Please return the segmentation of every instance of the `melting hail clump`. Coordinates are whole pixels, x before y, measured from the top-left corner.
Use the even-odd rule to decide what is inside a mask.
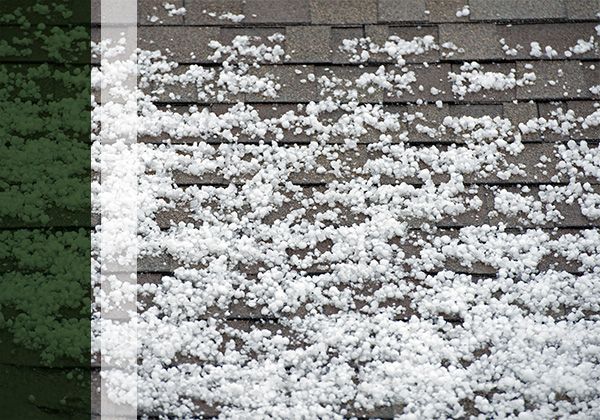
[[[335,418],[370,415],[387,406],[400,418],[501,417],[542,418],[577,416],[590,419],[600,413],[598,352],[600,348],[600,234],[594,222],[600,217],[600,148],[581,139],[600,125],[600,107],[583,114],[560,108],[548,116],[518,122],[501,115],[469,116],[469,108],[451,108],[440,100],[433,106],[420,98],[422,92],[458,99],[482,91],[490,94],[546,82],[530,71],[520,78],[514,72],[484,71],[478,63],[468,63],[424,87],[419,77],[436,66],[407,67],[406,60],[441,48],[428,36],[407,41],[392,36],[380,46],[367,38],[345,40],[340,48],[356,62],[365,62],[375,55],[386,56],[392,64],[358,69],[358,73],[300,69],[294,76],[320,98],[304,104],[256,106],[245,102],[280,97],[290,82],[279,76],[277,64],[288,60],[282,35],[274,34],[265,40],[239,35],[228,46],[211,40],[215,65],[178,67],[156,51],[138,51],[140,92],[137,96],[139,142],[133,146],[93,143],[94,158],[129,152],[138,157],[139,174],[138,197],[139,272],[138,283],[138,401],[140,412],[179,417],[216,413],[223,418]],[[94,72],[94,88],[117,83],[124,73],[137,71],[135,65],[105,66]],[[108,372],[115,400],[126,401],[129,382]],[[93,124],[97,132],[101,118],[120,118],[93,97]],[[382,105],[378,95],[410,99],[407,106]],[[214,106],[165,106],[158,103],[188,100]],[[96,295],[105,304],[118,304],[121,294]],[[555,135],[573,137],[568,143],[538,140]],[[107,55],[114,47],[105,43],[95,47]]]

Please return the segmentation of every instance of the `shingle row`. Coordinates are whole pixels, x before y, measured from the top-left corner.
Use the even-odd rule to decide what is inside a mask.
[[[186,12],[184,16],[170,16],[162,0],[139,0],[138,7],[139,23],[143,25],[214,25],[218,26],[266,24],[331,24],[340,25],[390,23],[486,22],[533,21],[574,21],[597,20],[600,9],[600,0],[506,0],[315,0],[185,0]],[[222,16],[228,13],[245,16],[241,23]],[[174,0],[170,2],[178,8],[184,5],[182,0]],[[457,12],[462,11],[466,5],[471,13],[465,16]],[[95,15],[96,22],[100,19]]]
[[[446,47],[431,49],[420,55],[406,55],[406,62],[426,62],[449,61],[459,62],[465,60],[494,61],[568,59],[578,60],[600,59],[600,49],[595,47],[587,49],[576,48],[579,40],[588,42],[592,36],[596,37],[595,23],[527,24],[512,25],[488,23],[449,23],[430,26],[367,25],[363,27],[334,27],[325,25],[261,27],[250,28],[234,27],[196,26],[191,27],[175,26],[140,27],[138,31],[138,46],[144,49],[159,49],[173,60],[183,63],[210,63],[208,56],[214,51],[207,46],[212,39],[228,45],[238,34],[261,38],[262,43],[269,36],[277,32],[285,35],[284,47],[291,63],[350,63],[352,55],[339,49],[345,39],[357,39],[365,36],[378,45],[383,45],[391,35],[406,40],[432,36],[437,45]],[[389,56],[380,53],[369,56],[369,63],[384,63],[393,61]],[[538,42],[541,54],[533,54],[532,42]],[[458,49],[447,47],[449,43],[454,44]]]
[[[433,104],[413,105],[383,105],[383,111],[400,115],[420,115],[410,124],[402,124],[402,131],[407,131],[409,136],[406,143],[428,143],[443,144],[454,143],[463,144],[465,141],[462,135],[453,135],[448,132],[444,135],[433,138],[417,129],[417,124],[432,128],[438,127],[446,116],[460,117],[465,115],[476,118],[485,116],[506,118],[516,125],[539,117],[550,118],[559,107],[565,112],[572,110],[576,116],[588,116],[597,109],[594,101],[579,100],[577,101],[560,101],[544,102],[524,101],[482,104],[444,104],[440,107]],[[580,128],[571,130],[569,135],[557,134],[550,131],[522,136],[524,143],[549,142],[565,142],[571,139],[591,141],[600,141],[600,126],[592,126],[585,129]],[[277,118],[289,111],[300,112],[296,104],[255,103],[251,106],[257,111],[261,119]],[[156,137],[143,135],[138,138],[139,142],[160,143],[168,139],[175,143],[192,143],[200,141],[211,143],[219,143],[224,141],[219,137],[199,139],[195,137],[171,138],[168,134],[164,133]],[[303,134],[294,134],[284,131],[284,137],[279,143],[308,143],[314,140],[314,136]],[[358,143],[370,143],[379,141],[381,131],[367,126],[364,134],[357,139]],[[228,104],[212,104],[199,107],[219,115],[226,113],[232,105]],[[238,137],[238,141],[246,143],[257,143],[260,139],[243,135],[240,130],[233,129],[232,133]],[[340,112],[322,113],[320,120],[332,125],[340,116]],[[176,106],[167,105],[172,112],[184,114],[190,108],[184,105]],[[343,137],[332,136],[327,143],[344,143]],[[400,142],[399,138],[392,137],[392,143]],[[265,138],[268,141],[275,140],[274,136]]]
[[[428,101],[479,102],[488,103],[535,99],[548,101],[552,100],[593,99],[597,97],[589,88],[600,81],[600,63],[596,62],[562,61],[496,63],[482,64],[480,71],[485,72],[493,72],[505,75],[513,74],[517,80],[529,73],[535,73],[536,81],[530,85],[516,86],[502,90],[484,89],[466,93],[462,98],[453,92],[453,86],[448,77],[449,73],[461,73],[460,65],[447,63],[425,66],[421,64],[407,64],[404,71],[413,71],[416,79],[410,86],[411,90],[402,90],[384,91],[378,88],[369,91],[369,86],[357,88],[358,97],[362,102],[379,103],[395,103],[414,102],[419,100]],[[259,68],[249,70],[249,74],[268,77],[277,81],[281,86],[276,99],[259,93],[233,94],[226,95],[224,102],[230,103],[241,101],[270,103],[308,102],[335,96],[333,91],[323,89],[318,82],[321,77],[338,78],[352,83],[365,73],[374,73],[379,66],[307,65],[264,65]],[[216,98],[209,98],[199,101],[196,85],[171,85],[166,93],[159,96],[159,102],[217,102]],[[184,65],[177,67],[177,73],[185,72],[188,66]],[[318,81],[312,82],[307,80],[312,73]],[[395,70],[391,64],[388,70]]]

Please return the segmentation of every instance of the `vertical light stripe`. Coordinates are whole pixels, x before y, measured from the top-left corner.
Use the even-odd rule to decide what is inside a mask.
[[[101,0],[101,41],[110,45],[102,50],[101,65],[103,70],[116,66],[126,70],[118,72],[123,78],[104,77],[108,72],[103,72],[102,88],[100,93],[101,107],[101,184],[100,193],[101,215],[100,255],[102,264],[101,273],[101,288],[102,292],[101,317],[101,417],[108,419],[137,419],[137,326],[136,316],[137,252],[137,158],[135,145],[137,141],[136,121],[137,117],[136,93],[137,87],[137,0]],[[111,292],[118,289],[124,298],[118,302],[111,298]],[[112,47],[118,46],[122,51],[116,55]]]

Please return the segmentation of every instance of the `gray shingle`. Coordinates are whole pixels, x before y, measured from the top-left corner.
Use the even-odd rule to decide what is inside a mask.
[[[386,25],[365,25],[365,37],[369,38],[371,42],[379,45],[383,45],[387,41],[390,34],[389,31],[389,27]],[[369,62],[374,63],[389,63],[390,61],[388,54],[378,53],[370,53]]]
[[[332,63],[350,63],[351,54],[340,50],[343,40],[349,39],[362,38],[364,35],[362,27],[349,27],[345,28],[331,28],[330,40],[329,44],[332,55]]]
[[[513,124],[524,123],[531,119],[538,118],[538,108],[536,102],[519,102],[515,103],[511,102],[503,103],[503,113],[504,117],[509,119]]]
[[[488,220],[487,213],[489,200],[486,193],[487,187],[481,187],[479,192],[471,191],[460,195],[456,198],[467,200],[477,197],[483,202],[481,207],[468,210],[454,217],[443,216],[434,222],[435,225],[448,226],[480,225]],[[274,210],[265,218],[265,222],[273,222],[284,217],[294,209],[306,208],[298,198],[290,197],[290,200]],[[308,173],[297,173],[298,178],[294,178],[293,182],[297,182],[314,184],[334,180],[342,180],[331,173],[321,174],[314,172]],[[367,217],[363,214],[354,212],[348,207],[344,205],[338,205],[341,217],[338,221],[341,225],[350,225],[357,222],[362,222]],[[341,166],[348,169],[359,168],[364,162],[364,155],[352,152],[338,154]],[[316,214],[326,212],[332,208],[326,204],[318,204],[307,209],[305,220],[312,222]],[[411,214],[410,207],[406,209],[400,217],[405,218],[410,224],[418,226],[424,219],[416,218]],[[323,186],[306,185],[303,189],[304,197],[312,197],[317,192],[322,192]],[[387,177],[385,182],[396,184],[403,182],[400,178]],[[348,171],[348,176],[341,177],[343,179],[357,178]],[[328,162],[322,162],[327,169],[331,171],[331,166]]]
[[[598,110],[597,102],[587,101],[570,101],[566,103],[566,108],[574,111],[576,116],[585,118],[587,116]],[[573,138],[577,139],[596,140],[600,140],[600,125],[592,126],[583,129],[578,129],[571,133]]]
[[[180,83],[174,83],[164,87],[163,91],[155,94],[160,102],[166,102],[177,103],[186,102],[197,103],[201,101],[198,98],[198,88],[192,84],[188,84],[184,85]],[[244,94],[226,94],[222,102],[229,103],[233,103],[244,100]],[[171,72],[172,74],[179,75],[184,73],[189,70],[190,66],[188,65],[180,65]],[[149,93],[156,90],[158,86],[154,82],[150,86],[143,89],[144,93]],[[214,103],[218,102],[216,98],[212,97],[202,99],[202,102]]]
[[[290,56],[292,62],[331,62],[330,36],[331,28],[327,26],[292,26],[286,28],[286,51]]]
[[[589,91],[589,87],[600,85],[600,61],[594,61],[590,62],[586,62],[582,63],[582,71],[584,75],[585,80],[585,84],[586,90],[590,97],[599,98],[600,94],[592,95]]]
[[[453,135],[438,136],[437,138],[433,138],[424,133],[417,130],[416,126],[419,125],[436,129],[440,126],[444,118],[450,114],[450,110],[448,104],[443,104],[441,108],[431,104],[426,104],[422,105],[412,105],[401,108],[394,111],[403,115],[405,113],[416,117],[407,124],[408,138],[408,142],[446,143],[450,143],[458,139]]]
[[[372,42],[382,46],[387,41],[390,36],[396,36],[404,40],[409,41],[417,37],[423,37],[429,35],[433,36],[435,42],[438,43],[438,31],[436,26],[398,26],[376,25],[367,25],[365,28],[365,36],[370,38]],[[404,56],[404,60],[409,63],[437,62],[439,59],[439,50],[435,49],[431,49],[423,54],[412,54]],[[369,62],[382,63],[389,63],[391,60],[387,54],[380,53],[370,55]]]
[[[554,143],[529,143],[519,154],[513,155],[504,152],[506,163],[502,163],[495,169],[490,170],[487,174],[473,173],[464,173],[464,183],[488,184],[543,183],[551,182],[551,178],[555,175],[556,158],[554,152]],[[351,179],[363,176],[356,173],[367,161],[382,158],[381,151],[369,150],[367,144],[360,144],[356,150],[339,152],[339,158],[343,164],[344,169],[340,176],[330,173],[320,174],[315,170],[303,171],[295,173],[291,177],[295,183],[299,184],[329,182],[333,180]],[[405,175],[393,177],[383,175],[381,179],[382,183],[396,184],[402,182],[413,185],[422,185],[423,181],[414,175]],[[522,175],[516,174],[507,179],[503,179],[497,176],[498,171],[505,169],[509,165],[515,165],[525,170],[526,174]],[[449,178],[448,174],[433,174],[434,182],[446,182]],[[330,161],[321,156],[316,161],[330,171],[332,167]],[[448,150],[449,144],[437,144],[436,148],[442,151]],[[427,164],[420,162],[419,168],[415,168],[415,174],[421,169],[428,168]],[[417,145],[412,146],[421,149],[430,148],[431,145]],[[178,220],[186,220],[183,213]],[[545,162],[540,165],[542,157]],[[426,118],[432,116],[428,112]],[[251,178],[251,173],[245,179]],[[559,180],[565,181],[564,177]]]
[[[341,79],[341,83],[338,88],[345,91],[356,90],[358,94],[358,100],[362,102],[381,102],[383,99],[383,94],[381,89],[376,89],[372,92],[368,91],[368,87],[364,88],[355,88],[355,81],[363,74],[369,72],[375,72],[378,68],[375,66],[365,66],[362,68],[355,66],[331,66],[326,68],[316,68],[315,73],[316,77],[326,76],[331,79],[336,78]],[[325,92],[324,97],[333,96],[333,92]],[[343,87],[347,83],[351,83],[350,87]]]
[[[563,112],[567,112],[568,107],[566,101],[554,101],[550,102],[542,102],[538,103],[538,107],[539,113],[541,118],[552,119],[557,119],[557,110],[560,108]],[[540,134],[537,135],[545,141],[550,142],[564,141],[570,139],[571,136],[565,136],[560,133],[556,133],[552,130],[548,130]]]
[[[302,80],[306,80],[306,75],[313,72],[313,66],[298,66],[288,65],[270,66],[264,65],[257,69],[251,69],[248,73],[262,76],[269,74],[275,78],[281,86],[277,98],[270,98],[257,94],[246,94],[246,100],[252,102],[307,102],[316,99],[316,88],[315,84],[310,82],[302,83]],[[297,74],[298,70],[302,74]]]
[[[184,23],[183,16],[178,15],[170,16],[164,6],[165,1],[159,0],[138,0],[138,19],[139,25],[180,25]],[[168,2],[178,8],[183,7],[183,0],[174,0]],[[153,15],[158,18],[158,20],[152,19]]]
[[[417,37],[423,37],[428,35],[433,36],[434,42],[439,43],[438,26],[389,26],[389,36],[397,36],[405,40],[409,41]],[[413,63],[434,62],[439,60],[440,55],[439,50],[432,49],[423,54],[416,55],[407,55],[403,57],[407,63]]]
[[[228,27],[215,28],[220,31],[217,40],[224,45],[228,45],[232,43],[233,39],[239,36],[246,36],[250,37],[250,44],[255,45],[264,44],[269,45],[273,45],[267,38],[277,33],[286,35],[286,27],[238,27],[226,26]],[[281,44],[286,51],[287,49],[285,39]],[[219,62],[223,61],[224,57],[222,57]]]
[[[368,37],[372,40],[370,41],[381,45],[388,39],[389,35],[389,25],[365,25],[365,37]]]
[[[440,243],[436,238],[442,236],[448,236],[455,240],[459,238],[459,230],[441,228],[433,235],[427,234],[419,230],[411,231],[408,236],[406,241],[412,244],[431,243]],[[481,274],[488,275],[497,273],[497,269],[476,260],[470,266],[462,265],[459,260],[452,258],[445,261],[444,266],[445,268],[456,271]],[[552,267],[556,269],[574,273],[578,273],[579,264],[571,260],[567,260],[563,257],[559,257],[553,254],[549,254],[541,259],[538,265],[539,270],[546,270]],[[567,234],[577,234],[578,232],[573,229],[564,229],[560,228],[555,231],[548,232],[551,239],[557,239]],[[409,255],[414,255],[418,256],[421,248],[418,244],[415,248]]]
[[[153,27],[140,27],[138,30],[138,46],[143,49],[155,50],[159,50],[169,58],[178,62],[208,62],[207,57],[214,51],[207,46],[211,40],[218,39],[220,32],[219,28],[215,27],[163,27],[155,26]]]
[[[519,62],[517,65],[517,76],[520,77],[527,72],[534,72],[537,78],[534,84],[520,87],[517,87],[517,99],[554,99],[559,100],[573,98],[590,98],[589,86],[585,78],[582,62],[576,61],[544,61],[542,62]]]
[[[465,101],[490,102],[497,102],[495,101],[506,102],[515,99],[516,95],[516,88],[503,90],[483,89],[477,92],[470,92],[465,95],[463,99]],[[508,75],[511,71],[511,69],[515,69],[515,63],[488,63],[481,66],[481,72],[496,72]],[[460,74],[461,72],[459,64],[452,64],[452,71],[455,73]]]
[[[248,36],[261,42],[268,43],[267,38],[276,33],[286,34],[286,27],[268,27],[264,28],[258,27],[224,27],[220,29],[220,42],[227,44],[231,43],[236,36]]]
[[[566,12],[563,0],[544,0],[543,3],[538,0],[470,0],[471,20],[484,20],[499,21],[512,20],[557,19],[566,17]]]
[[[311,19],[312,23],[321,24],[362,24],[375,23],[377,20],[377,0],[310,0]]]
[[[141,89],[144,94],[153,95],[157,97],[156,101],[165,102],[188,102],[197,100],[198,94],[195,86],[168,85],[163,87],[155,82],[151,82],[149,86],[145,86]],[[173,70],[173,74],[178,75],[182,74],[187,70],[187,66],[179,66]]]
[[[425,13],[426,7],[425,0],[379,0],[378,5],[378,22],[424,22],[428,20],[428,17]]]
[[[246,16],[244,22],[247,23],[306,23],[310,22],[310,7],[309,0],[288,0],[284,1],[278,0],[245,0],[242,13]]]
[[[186,25],[215,25],[224,26],[236,24],[230,20],[218,18],[225,13],[232,13],[237,15],[242,14],[243,0],[185,0],[186,13],[184,19]]]
[[[92,0],[91,3],[91,16],[90,21],[92,25],[101,23],[101,1],[99,0]],[[138,22],[142,21],[139,19],[140,11],[140,6],[138,3]]]
[[[181,265],[171,257],[167,255],[162,256],[147,256],[139,257],[137,261],[137,270],[145,272],[172,272]]]
[[[598,18],[597,14],[600,12],[600,0],[564,0],[566,8],[567,18],[575,20],[594,20]]]
[[[504,157],[507,165],[514,165],[524,170],[526,174],[514,174],[508,179],[504,179],[497,177],[497,172],[506,168],[506,165],[502,165],[497,170],[493,171],[487,176],[481,176],[478,174],[472,174],[465,176],[465,182],[510,184],[521,183],[533,184],[554,182],[552,178],[556,175],[556,169],[557,160],[554,150],[554,144],[550,143],[529,143],[525,147],[519,154],[515,155],[504,153]],[[566,179],[560,178],[561,182]]]
[[[531,119],[538,118],[538,105],[534,102],[519,102],[515,103],[511,102],[503,103],[503,116],[511,121],[511,122],[516,128],[521,123],[525,123]],[[541,137],[536,133],[534,134],[528,134],[523,136],[522,140],[525,142],[536,141],[540,141]]]
[[[272,103],[267,102],[252,104],[251,107],[258,112],[258,114],[262,120],[280,117],[289,111],[298,113],[298,104],[280,103]],[[275,135],[270,132],[266,133],[265,142],[277,141],[280,143],[308,143],[314,140],[314,135],[308,135],[303,132],[298,134],[293,133],[294,126],[288,130],[283,131],[283,139],[277,139]],[[235,128],[231,130],[232,134],[236,136],[238,142],[251,143],[257,143],[260,139],[256,134],[251,135],[245,134],[240,128]],[[232,105],[224,104],[211,104],[211,111],[218,115],[228,112]],[[222,142],[222,138],[215,137],[215,142]],[[199,140],[192,138],[186,142],[191,143]],[[299,75],[300,78],[305,77],[308,72],[307,70],[303,75]],[[235,182],[236,178],[231,178]],[[225,181],[224,177],[221,182]]]
[[[439,100],[443,101],[447,101],[452,99],[451,85],[448,79],[447,75],[451,68],[450,64],[441,64],[431,65],[427,67],[421,64],[409,64],[404,67],[409,71],[413,71],[417,80],[411,84],[412,92],[404,91],[401,96],[396,96],[394,91],[384,96],[384,100],[388,102],[413,102],[419,99],[434,102]],[[388,65],[388,71],[394,70],[398,73],[401,73],[399,68]],[[432,92],[432,88],[436,88],[439,92]]]
[[[511,56],[510,59],[526,59],[531,60],[536,59],[530,55],[531,48],[530,42],[538,42],[543,51],[546,46],[550,46],[559,53],[558,58],[565,58],[564,52],[576,45],[578,40],[582,39],[586,41],[596,33],[594,27],[597,25],[593,23],[560,23],[550,24],[545,24],[501,25],[497,26],[498,39],[503,38],[508,46],[517,50],[517,55]],[[571,56],[574,58],[596,58],[600,57],[600,50],[597,48],[583,54],[578,54]],[[548,58],[545,54],[542,58]]]
[[[541,224],[536,224],[527,219],[527,214],[522,213],[512,216],[491,213],[489,217],[491,223],[496,224],[500,222],[504,222],[508,228],[515,227],[532,227],[536,226],[540,227],[586,227],[593,226],[594,222],[585,217],[581,212],[581,209],[576,199],[575,203],[570,204],[563,201],[555,204],[556,209],[560,212],[563,218],[557,221],[552,221]],[[542,186],[531,185],[528,192],[522,192],[520,187],[514,186],[504,186],[500,187],[512,193],[517,193],[524,197],[531,197],[536,200],[540,200],[539,194]],[[493,208],[494,198],[499,188],[491,187],[486,190]]]
[[[469,2],[465,0],[426,0],[426,7],[429,12],[429,22],[435,23],[440,22],[469,22],[469,16],[456,17],[456,12],[462,9]]]
[[[558,108],[562,108],[563,112],[567,110],[566,101],[554,101],[550,102],[541,102],[537,104],[540,117],[548,119],[549,118],[553,118],[552,113],[556,111]]]
[[[440,24],[439,29],[440,45],[450,41],[460,48],[446,58],[451,60],[458,60],[499,59],[504,58],[504,54],[501,48],[495,24]]]
[[[475,194],[471,193],[465,194],[463,200],[466,202],[475,198],[476,196],[481,202],[481,206],[478,208],[471,208],[455,216],[445,216],[440,220],[434,223],[437,226],[457,227],[462,226],[480,226],[489,223],[489,200],[485,195],[485,194],[482,188]],[[420,226],[423,221],[416,221],[416,226]]]
[[[485,116],[495,117],[503,115],[503,109],[502,104],[450,104],[450,114],[457,117],[464,116],[469,116],[473,117],[478,118]]]
[[[404,405],[398,405],[394,407],[377,407],[369,410],[352,408],[349,410],[348,415],[352,417],[367,418],[393,418],[395,414],[403,414]]]

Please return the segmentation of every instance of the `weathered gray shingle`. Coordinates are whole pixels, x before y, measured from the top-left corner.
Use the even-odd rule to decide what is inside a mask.
[[[138,29],[138,47],[151,50],[159,50],[170,59],[179,62],[208,62],[207,57],[214,52],[207,46],[211,40],[219,38],[220,32],[219,27],[182,27],[154,26],[152,27],[142,27]]]
[[[458,117],[462,116],[481,117],[487,116],[494,117],[503,115],[503,108],[502,104],[496,103],[498,104],[450,104],[450,114]]]
[[[383,99],[383,93],[381,89],[374,89],[370,93],[368,87],[356,87],[356,81],[362,74],[374,72],[377,70],[377,66],[365,66],[362,68],[355,66],[331,66],[324,68],[317,68],[315,73],[317,77],[325,76],[331,79],[337,78],[342,80],[339,89],[343,89],[344,91],[353,90],[357,91],[359,101],[366,102],[381,102]],[[326,92],[322,98],[329,96],[334,96],[332,92]],[[348,87],[344,86],[347,82]]]
[[[550,102],[541,102],[537,104],[539,112],[541,118],[550,119],[556,119],[558,112],[566,113],[568,109],[567,102],[565,101],[554,101]],[[557,133],[552,130],[547,130],[537,136],[547,142],[556,142],[569,140],[571,137],[571,135],[564,135],[561,133]]]
[[[443,101],[447,101],[452,99],[451,85],[448,79],[448,73],[451,69],[451,65],[446,63],[444,64],[435,64],[427,66],[420,64],[406,64],[405,69],[413,72],[417,80],[411,84],[411,91],[403,91],[400,97],[391,92],[383,98],[389,102],[413,102],[419,99],[434,102],[439,100]],[[399,68],[388,66],[388,71],[394,70],[401,75],[402,73]]]
[[[517,63],[517,74],[519,78],[525,73],[530,72],[534,72],[537,79],[533,85],[529,85],[517,87],[517,99],[545,99],[549,100],[553,99],[558,100],[573,98],[590,98],[589,86],[584,75],[582,62],[576,61],[544,61],[542,62],[521,62]]]
[[[319,24],[362,24],[375,23],[377,20],[377,0],[310,0],[311,19],[312,23]]]
[[[456,16],[457,11],[462,10],[464,6],[468,4],[468,1],[464,0],[426,0],[426,8],[428,12],[429,22],[435,23],[438,22],[469,22],[469,16]]]
[[[316,87],[314,83],[303,83],[302,80],[305,80],[308,74],[313,72],[313,66],[302,66],[284,65],[272,66],[264,65],[257,69],[251,69],[248,73],[263,77],[261,76],[271,75],[281,86],[277,98],[266,97],[260,94],[246,94],[246,100],[250,102],[307,102],[316,99]]]
[[[517,128],[520,123],[525,123],[532,119],[538,118],[538,105],[534,102],[519,102],[515,103],[511,102],[507,102],[503,104],[503,117],[509,119]],[[522,141],[540,141],[541,139],[538,134],[530,134],[523,136]]]
[[[594,101],[568,101],[566,104],[566,109],[573,110],[577,116],[585,117],[598,110],[597,106],[598,102]],[[573,131],[571,135],[574,139],[600,140],[600,125],[590,125],[590,126]]]
[[[244,22],[247,23],[306,23],[310,22],[310,5],[309,0],[289,0],[285,1],[275,0],[246,0],[243,9],[243,14],[246,16]]]
[[[433,36],[434,42],[438,43],[438,30],[437,26],[399,26],[377,25],[365,25],[365,36],[370,38],[370,41],[382,47],[391,36],[397,36],[403,40],[410,41],[417,37],[423,37],[428,35]],[[403,56],[403,59],[408,63],[438,62],[439,58],[439,49],[432,49],[422,54],[412,54]],[[369,62],[382,63],[388,63],[392,61],[389,55],[382,53],[370,53]]]
[[[598,13],[600,13],[600,0],[564,0],[566,8],[566,14],[569,19],[578,20],[594,20],[598,19]]]
[[[493,21],[520,20],[525,20],[558,19],[566,17],[566,9],[563,0],[545,0],[541,2],[538,0],[470,0],[471,20],[489,20]]]
[[[339,50],[343,41],[349,39],[358,39],[364,36],[363,27],[351,27],[335,28],[335,27],[331,29],[331,33],[329,45],[332,53],[332,59],[333,63],[349,63],[352,54],[348,52]]]
[[[489,222],[495,224],[502,222],[509,228],[516,227],[581,227],[581,228],[593,226],[594,222],[582,215],[580,205],[563,202],[555,202],[555,208],[561,213],[562,218],[556,221],[548,221],[544,223],[536,223],[528,219],[528,214],[522,213],[515,215],[509,215],[497,213],[491,213],[489,216]],[[489,187],[485,189],[489,197],[489,201],[493,207],[495,194],[501,189],[526,197],[530,197],[535,200],[540,201],[540,191],[546,186],[528,185],[528,192],[524,192],[520,186],[511,186]]]
[[[438,31],[438,26],[389,26],[388,36],[397,36],[407,41],[410,41],[415,38],[421,38],[427,36],[432,36],[436,44],[440,43]],[[432,49],[422,54],[412,54],[403,56],[403,59],[408,63],[412,63],[435,62],[439,60],[440,54],[439,49]]]
[[[447,59],[456,60],[480,60],[501,59],[505,57],[501,47],[495,24],[468,24],[440,24],[439,29],[440,45],[450,41],[455,44],[459,49]]]
[[[507,118],[516,123],[526,122],[530,119],[537,118],[538,116],[538,108],[535,102],[527,101],[529,102],[508,102],[503,104],[504,112],[504,117]]]
[[[137,9],[138,13],[138,25],[180,25],[184,23],[183,16],[177,15],[170,16],[167,9],[164,6],[166,1],[158,0],[138,0],[138,5]],[[175,0],[167,2],[175,6],[176,9],[183,7],[183,0]]]
[[[331,51],[330,44],[331,28],[328,26],[291,26],[286,28],[286,51],[290,56],[292,62],[331,62]]]
[[[242,14],[243,0],[186,0],[185,6],[186,8],[186,13],[184,18],[187,25],[212,25],[225,26],[235,24],[231,20],[219,18],[226,13],[231,13],[237,15]]]
[[[425,12],[426,8],[425,0],[378,0],[378,21],[386,23],[409,22],[424,22],[428,20],[428,16]]]
[[[507,45],[517,51],[517,55],[510,56],[511,59],[525,59],[530,60],[537,59],[530,55],[532,42],[538,42],[544,55],[539,58],[546,59],[550,58],[545,53],[546,46],[551,46],[558,54],[557,58],[566,58],[564,52],[577,45],[578,40],[589,41],[590,37],[596,34],[595,28],[596,24],[592,23],[546,23],[538,24],[497,25],[498,40],[503,38]],[[572,54],[572,58],[576,59],[585,58],[596,58],[600,57],[600,51],[597,47],[585,53]]]
[[[486,89],[482,89],[476,92],[468,92],[462,100],[466,101],[483,102],[507,102],[516,98],[516,88],[504,89],[505,90]],[[483,73],[488,72],[501,73],[505,75],[509,75],[512,69],[516,69],[515,63],[487,63],[482,65],[480,69]],[[452,71],[457,74],[461,74],[460,64],[452,64]],[[468,81],[464,83],[468,84]]]

